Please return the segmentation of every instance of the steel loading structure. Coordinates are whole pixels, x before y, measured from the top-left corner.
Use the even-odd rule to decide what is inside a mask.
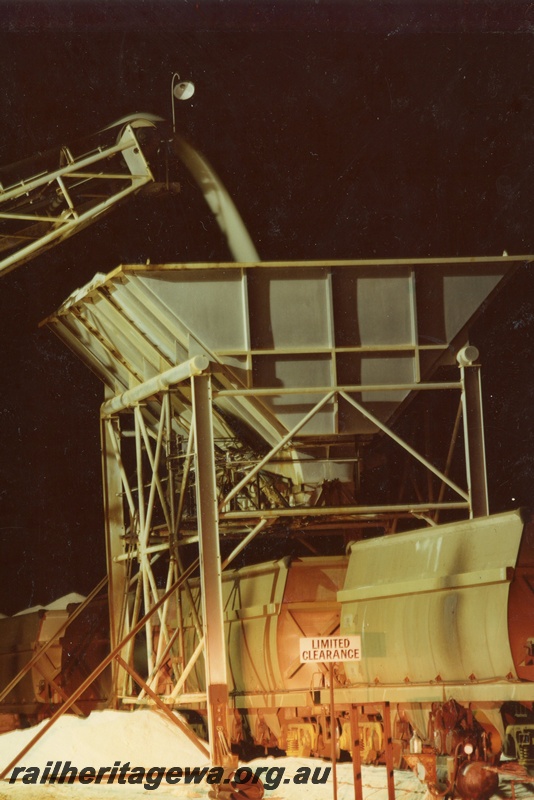
[[[427,548],[440,514],[469,519],[460,536],[498,538],[502,529],[488,517],[478,353],[467,344],[467,326],[485,299],[523,258],[384,261],[138,265],[122,267],[75,293],[47,322],[104,382],[107,395],[101,409],[106,529],[115,701],[129,707],[150,702],[183,708],[207,706],[211,756],[215,764],[228,762],[232,737],[230,707],[271,732],[277,730],[277,709],[291,718],[311,706],[327,708],[328,682],[295,664],[273,665],[274,653],[283,648],[266,619],[282,610],[286,578],[282,566],[226,573],[245,548],[258,544],[284,556],[294,538],[316,554],[315,537],[335,537],[341,562],[347,541],[422,526],[418,547]],[[389,701],[409,703],[472,697],[484,703],[529,700],[531,688],[513,678],[497,688],[459,674],[451,681],[432,676],[421,683],[407,675],[398,681],[337,680],[335,702],[357,716],[358,705],[373,704],[383,717],[386,742],[391,740]],[[285,620],[287,636],[333,634],[339,623],[333,612],[346,563],[339,565],[327,597],[312,590],[337,570],[328,557],[320,557],[293,593]],[[430,460],[422,448],[399,435],[392,426],[414,397],[446,396],[455,409],[441,456]],[[394,501],[366,501],[364,479],[376,438],[389,437],[417,469],[406,471]],[[483,558],[469,569],[456,568],[466,585],[501,585],[506,596],[512,574],[479,574]],[[459,476],[455,448],[463,418],[463,476]],[[393,749],[385,745],[392,795]],[[357,794],[359,749],[352,739]],[[134,659],[136,638],[145,651],[142,659]],[[524,525],[507,518],[510,531]],[[408,496],[408,474],[415,486]],[[198,565],[201,580],[192,577]]]
[[[495,703],[530,701],[532,696],[518,651],[532,643],[529,625],[515,629],[512,658],[502,615],[510,594],[519,606],[525,596],[513,589],[515,572],[529,583],[529,539],[520,516],[488,517],[478,353],[468,345],[468,326],[484,302],[526,257],[261,263],[234,207],[216,176],[198,152],[173,139],[174,152],[192,173],[226,236],[237,263],[124,266],[75,292],[47,322],[100,378],[106,390],[101,419],[112,650],[46,724],[71,707],[108,664],[113,664],[113,703],[130,708],[153,702],[161,708],[207,708],[211,761],[226,765],[243,716],[266,747],[275,740],[291,752],[293,739],[322,726],[322,741],[308,747],[320,756],[328,752],[327,710],[330,688],[344,725],[339,738],[353,755],[356,797],[361,795],[359,732],[371,732],[365,757],[377,757],[373,733],[383,738],[391,795],[394,757],[389,703],[421,706],[419,712],[404,710],[404,721],[417,730],[419,715],[437,714],[431,703],[485,703],[486,729],[476,734],[477,753],[486,748]],[[131,194],[154,180],[140,145],[140,133],[152,134],[155,119],[144,116],[119,123],[116,143],[80,160],[65,151],[62,165],[3,191],[0,198],[14,204],[3,217],[13,228],[3,240],[6,271],[106,212],[127,188]],[[295,663],[297,636],[333,636],[340,625],[348,635],[360,613],[373,617],[373,598],[405,607],[409,627],[423,619],[445,654],[450,630],[480,668],[441,669],[435,676],[430,655],[421,669],[390,670],[396,647],[409,644],[379,611],[375,630],[362,629],[365,672],[337,669],[335,686],[328,686],[324,668],[314,672]],[[406,457],[389,485],[369,486],[380,440],[389,439]],[[406,408],[420,401],[440,418],[425,441],[416,431],[399,432]],[[454,603],[438,602],[431,618],[408,599],[413,592],[473,605],[472,616],[457,615]],[[498,633],[500,658],[486,671],[487,650],[469,639],[482,619],[489,636]],[[476,728],[452,706],[446,711],[464,726],[452,749],[470,744]],[[276,561],[232,571],[246,547]],[[377,549],[356,543],[345,557],[347,543],[377,534]],[[358,715],[369,706],[382,723],[359,724]],[[431,754],[426,753],[425,779],[438,783]],[[378,568],[377,560],[394,551],[392,572]],[[436,723],[443,753],[452,728]],[[316,557],[290,560],[296,544]],[[117,157],[112,172],[92,165]],[[499,597],[498,613],[492,615],[489,597]],[[503,536],[509,541],[505,554],[497,545]],[[378,671],[369,667],[371,660],[383,657]],[[12,255],[29,238],[34,244]],[[460,527],[441,523],[460,518]]]

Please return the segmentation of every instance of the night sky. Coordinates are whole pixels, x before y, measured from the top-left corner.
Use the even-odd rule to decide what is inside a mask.
[[[207,156],[233,196],[263,259],[472,256],[534,253],[534,4],[525,2],[298,2],[76,2],[0,2],[1,120],[0,165],[7,165],[92,133],[128,113],[145,110],[170,118],[170,81],[173,70],[196,83],[195,97],[177,108],[177,128]],[[184,173],[180,196],[131,200],[103,221],[0,279],[0,540],[2,551],[0,611],[10,613],[71,591],[88,592],[105,573],[98,411],[103,396],[101,385],[50,331],[37,326],[76,288],[123,263],[228,259],[206,207]],[[534,279],[531,268],[520,270],[476,325],[471,338],[482,354],[491,511],[532,504],[534,465],[533,403]]]

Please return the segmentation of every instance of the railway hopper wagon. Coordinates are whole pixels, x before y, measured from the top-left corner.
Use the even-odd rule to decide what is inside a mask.
[[[350,710],[355,704],[360,710],[360,755],[365,764],[384,760],[383,702],[390,703],[396,765],[407,761],[436,792],[460,789],[472,764],[495,768],[502,754],[518,758],[527,769],[534,767],[534,747],[527,746],[534,733],[532,707],[534,671],[534,525],[520,511],[354,542],[345,557],[290,558],[233,571],[224,575],[225,628],[234,715],[231,734],[236,745],[250,737],[257,746],[282,749],[289,755],[330,755],[329,669],[327,664],[299,663],[299,638],[361,634],[362,659],[334,665],[338,753],[351,752]],[[183,639],[187,656],[193,649],[198,586],[191,583],[190,594],[182,592]],[[201,658],[187,680],[190,692],[204,690]],[[490,782],[498,781],[497,773],[487,772]]]
[[[534,623],[534,527],[527,513],[513,512],[352,544],[344,589],[337,595],[341,605],[340,633],[361,633],[363,660],[344,664],[352,699],[386,697],[396,706],[398,722],[407,721],[418,742],[407,759],[429,783],[456,784],[460,791],[474,762],[497,763],[501,754],[518,758],[526,769],[534,767],[534,748],[528,746],[531,736],[534,665],[532,654]]]
[[[68,610],[39,610],[0,619],[1,640],[0,665],[1,686],[6,688],[13,678],[30,660],[43,645],[51,640],[46,656],[36,663],[2,701],[0,708],[1,727],[4,730],[28,720],[40,718],[41,714],[45,716],[50,704],[61,699],[53,684],[61,671],[62,651],[61,645],[56,636],[57,631],[68,618]]]
[[[251,743],[265,750],[280,749],[291,755],[329,755],[330,742],[325,709],[319,701],[315,707],[311,699],[324,688],[328,668],[321,664],[301,664],[299,658],[299,638],[305,636],[330,636],[339,631],[339,606],[337,594],[344,584],[348,560],[345,556],[320,556],[298,559],[285,558],[224,573],[222,580],[230,694],[235,712],[230,725],[233,744],[248,753]],[[181,594],[184,648],[188,659],[196,647],[195,629],[198,624],[199,582],[192,582]],[[205,690],[202,656],[187,679],[187,692],[201,692]],[[335,667],[339,682],[344,682],[343,664]],[[166,675],[164,670],[158,689],[164,692]]]
[[[109,650],[108,617],[107,603],[100,599],[93,602],[74,617],[71,617],[80,603],[71,603],[60,609],[42,608],[0,619],[0,731],[31,725],[49,716],[87,677]],[[84,715],[97,708],[105,707],[108,703],[110,673],[108,669],[98,680],[86,688],[75,707],[76,713]]]

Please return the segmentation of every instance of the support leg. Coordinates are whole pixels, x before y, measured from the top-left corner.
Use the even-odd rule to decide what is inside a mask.
[[[227,759],[226,745],[229,741],[227,726],[228,692],[226,654],[224,630],[220,555],[218,529],[218,517],[212,413],[211,379],[209,375],[202,375],[191,378],[194,416],[196,452],[196,493],[202,599],[203,623],[205,642],[205,661],[210,753],[213,764],[225,766]]]

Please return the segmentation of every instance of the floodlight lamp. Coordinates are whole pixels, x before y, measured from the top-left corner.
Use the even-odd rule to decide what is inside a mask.
[[[173,89],[173,94],[176,99],[181,100],[186,100],[190,99],[193,95],[195,91],[195,87],[192,81],[181,81],[175,85]]]
[[[173,133],[175,133],[175,98],[182,101],[190,99],[193,95],[195,90],[194,84],[190,81],[182,81],[179,74],[175,72],[172,76],[171,83],[171,97],[172,119],[172,123]]]

